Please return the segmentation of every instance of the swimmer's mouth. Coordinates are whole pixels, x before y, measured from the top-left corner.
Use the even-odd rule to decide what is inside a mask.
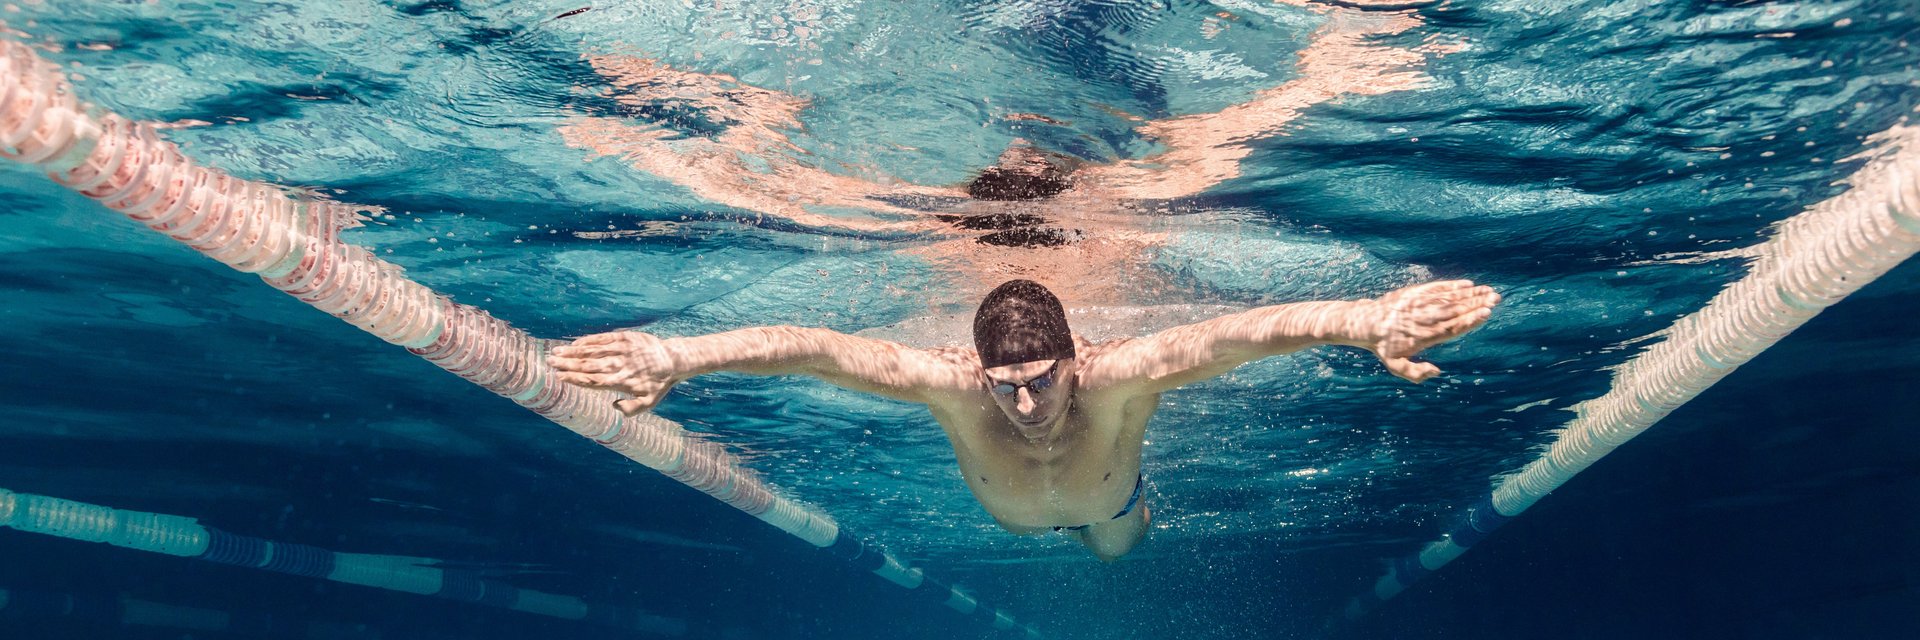
[[[1031,442],[1043,442],[1053,437],[1054,420],[1042,418],[1038,421],[1026,421],[1015,419],[1013,421],[1016,432],[1022,437]]]
[[[1025,420],[1015,419],[1015,422],[1018,426],[1028,428],[1035,428],[1047,426],[1052,421],[1045,417],[1032,420]]]

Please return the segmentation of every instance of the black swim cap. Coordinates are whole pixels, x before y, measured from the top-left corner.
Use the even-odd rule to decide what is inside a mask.
[[[1033,172],[994,167],[989,167],[966,185],[968,195],[975,199],[997,201],[1025,201],[1049,198],[1065,191],[1071,186],[1064,172],[1052,167]]]
[[[1067,190],[1072,186],[1068,176],[1072,161],[1061,154],[1038,150],[1022,141],[1017,141],[1000,156],[995,165],[984,170],[966,185],[969,196],[981,200],[1008,201],[1025,201],[1049,198]]]
[[[984,369],[1033,361],[1074,358],[1075,350],[1062,305],[1054,295],[1042,285],[1029,280],[1020,279],[1006,282],[988,294],[977,311],[973,324],[974,340]]]

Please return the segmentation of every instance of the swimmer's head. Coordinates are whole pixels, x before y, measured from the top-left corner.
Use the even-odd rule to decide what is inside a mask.
[[[1029,280],[1017,279],[1006,282],[987,294],[976,313],[973,325],[974,340],[984,368],[989,369],[1027,362],[1074,358],[1075,349],[1062,304],[1045,286]]]
[[[967,195],[978,200],[1017,201],[1045,199],[1066,191],[1070,187],[1068,159],[1060,155],[1039,151],[1021,141],[1017,141],[1000,156],[994,166],[988,168],[966,185]]]
[[[990,392],[999,407],[1022,433],[1030,439],[1039,439],[1053,432],[1069,408],[1077,368],[1074,342],[1060,301],[1042,285],[1028,280],[1015,280],[1002,284],[985,297],[974,319],[974,338]]]

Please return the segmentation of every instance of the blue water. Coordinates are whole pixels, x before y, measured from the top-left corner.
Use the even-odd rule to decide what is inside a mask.
[[[1079,309],[1210,310],[1375,294],[1430,277],[1475,279],[1507,298],[1484,329],[1426,354],[1448,374],[1421,387],[1401,382],[1361,351],[1324,349],[1268,360],[1166,396],[1145,450],[1154,531],[1132,557],[1104,566],[1063,536],[1017,537],[999,530],[960,483],[949,445],[924,410],[800,379],[715,375],[681,384],[658,412],[722,443],[791,497],[1057,638],[1310,638],[1395,558],[1432,539],[1498,476],[1521,466],[1656,333],[1745,273],[1742,255],[1774,223],[1841,192],[1875,133],[1905,121],[1920,103],[1920,11],[1912,2],[1559,2],[1460,0],[1369,11],[1250,1],[889,3],[843,0],[636,2],[40,2],[6,4],[7,31],[67,67],[82,98],[130,118],[182,124],[166,133],[199,162],[383,210],[348,235],[427,285],[543,337],[570,337],[630,326],[675,336],[786,322],[930,342],[997,280],[1078,261],[1101,266],[1055,287]],[[689,620],[698,638],[978,638],[994,633],[839,561],[119,217],[21,167],[0,166],[0,488],[191,517],[232,532],[347,551],[446,558],[516,584]],[[1341,634],[1364,638],[1896,638],[1920,635],[1920,436],[1914,436],[1920,267],[1905,265],[1836,306],[1440,572]],[[578,623],[0,530],[0,588],[144,600],[338,626],[346,636],[402,638],[631,637]],[[1282,121],[1204,150],[1232,150],[1231,173],[1184,192],[988,204],[949,195],[892,195],[845,206],[846,184],[957,186],[1023,143],[1090,167],[1143,166],[1180,146],[1141,127],[1228,112],[1282,86],[1371,83],[1296,105]],[[992,249],[965,233],[866,229],[865,224],[982,211],[1038,213],[1085,235],[1065,248]],[[668,159],[744,158],[719,189],[569,137],[594,125],[657,133]],[[6,637],[230,637],[216,633],[0,612]],[[1361,38],[1358,53],[1323,76],[1297,54],[1341,29],[1391,17],[1409,24]],[[606,60],[646,63],[673,73],[639,80],[609,72]],[[1070,252],[1105,239],[1151,236],[1111,257]],[[795,167],[802,191],[780,191],[773,167]]]

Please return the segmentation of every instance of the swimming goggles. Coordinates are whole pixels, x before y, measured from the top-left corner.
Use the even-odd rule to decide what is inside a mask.
[[[1022,388],[1027,388],[1035,392],[1041,391],[1050,388],[1054,383],[1054,377],[1060,361],[1056,360],[1052,366],[1044,373],[1023,383],[1018,384],[1003,382],[992,385],[991,390],[996,394],[1005,396],[1012,395]]]

